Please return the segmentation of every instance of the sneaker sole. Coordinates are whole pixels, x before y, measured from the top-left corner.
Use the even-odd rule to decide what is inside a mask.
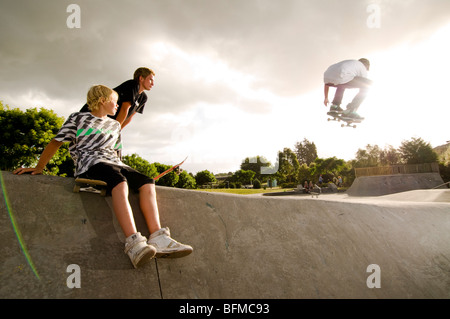
[[[140,267],[156,256],[156,251],[150,247],[147,247],[143,253],[142,257],[135,263],[132,263],[135,269],[136,268]]]
[[[156,258],[181,258],[186,256],[192,253],[194,251],[191,249],[185,249],[187,250],[182,250],[170,252],[157,252],[156,254]]]

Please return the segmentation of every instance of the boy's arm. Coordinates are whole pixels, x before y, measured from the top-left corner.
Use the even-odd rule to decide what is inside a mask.
[[[329,102],[328,97],[329,87],[326,83],[324,86],[324,92],[325,98],[324,102],[325,106],[327,106]]]
[[[136,113],[137,112],[133,112],[133,114],[128,117],[122,124],[121,122],[121,127],[122,129],[127,125],[129,124],[133,117]]]
[[[117,115],[116,119],[121,125],[123,129],[124,123],[126,121],[129,110],[131,106],[131,103],[129,102],[123,102]],[[128,124],[127,122],[125,125]]]
[[[61,146],[64,143],[58,141],[54,139],[52,139],[48,145],[46,147],[42,153],[38,162],[38,163],[35,168],[19,168],[14,171],[13,174],[17,174],[20,175],[24,173],[31,173],[32,175],[41,174],[45,168],[45,167]]]

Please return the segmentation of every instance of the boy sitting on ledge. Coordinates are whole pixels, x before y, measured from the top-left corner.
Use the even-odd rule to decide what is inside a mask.
[[[161,228],[158,208],[156,198],[156,190],[154,180],[124,164],[119,158],[116,152],[122,148],[120,123],[107,116],[116,114],[118,96],[116,92],[102,84],[91,87],[87,95],[87,102],[91,112],[77,112],[70,115],[57,134],[43,151],[36,168],[18,168],[12,173],[20,175],[24,173],[41,174],[47,164],[64,142],[71,142],[70,151],[76,167],[75,176],[106,181],[108,190],[111,195],[115,214],[126,237],[125,249],[135,269],[154,257],[167,257],[176,258],[188,255],[194,250],[191,246],[182,244],[172,239],[168,228]],[[151,235],[149,241],[137,231],[132,211],[128,198],[129,187],[139,191],[139,197],[140,207]]]

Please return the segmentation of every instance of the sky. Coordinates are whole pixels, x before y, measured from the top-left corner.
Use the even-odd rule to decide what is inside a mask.
[[[371,145],[399,147],[403,141],[419,136],[434,147],[449,142],[450,103],[447,95],[450,70],[450,1],[446,0],[133,0],[126,1],[111,0],[8,0],[0,2],[0,101],[14,108],[47,108],[64,117],[79,110],[85,102],[87,90],[94,84],[102,84],[112,87],[132,78],[135,69],[144,66],[156,71],[155,85],[149,92],[144,114],[137,114],[131,123],[123,130],[124,154],[137,154],[150,162],[174,164],[189,156],[183,168],[192,174],[205,169],[216,174],[237,171],[245,157],[263,156],[274,164],[278,152],[306,139],[316,144],[319,158],[334,157],[349,160],[354,158],[357,151]],[[368,96],[358,111],[366,119],[356,128],[341,128],[339,123],[327,121],[327,109],[323,103],[323,73],[329,65],[348,59],[357,59],[367,57],[371,62],[369,77],[375,82]],[[357,90],[346,90],[343,106],[351,101]]]

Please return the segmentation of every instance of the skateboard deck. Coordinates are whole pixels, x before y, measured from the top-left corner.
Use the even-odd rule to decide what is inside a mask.
[[[178,168],[185,162],[185,160],[189,157],[186,157],[183,161],[175,165],[161,173],[157,176],[153,178],[155,181],[161,178],[170,172],[175,170],[179,170],[177,172],[178,175],[181,171],[182,170]]]
[[[85,192],[96,193],[101,195],[102,196],[106,196],[106,189],[107,183],[103,181],[83,178],[76,178],[74,187],[73,192],[77,193],[82,191]]]
[[[349,117],[345,117],[344,115],[341,115],[341,120],[347,124],[341,124],[341,127],[351,127],[355,128],[357,127],[356,124],[358,124],[362,122],[362,120]]]
[[[360,123],[363,121],[359,119],[350,118],[352,117],[347,117],[340,112],[327,112],[328,117],[329,115],[328,121],[332,121],[345,122],[345,124],[343,123],[342,122],[341,127],[351,127],[356,128],[356,124],[354,123]]]
[[[310,193],[312,196],[313,199],[315,197],[318,198],[320,193],[319,192],[315,192],[311,191]]]

